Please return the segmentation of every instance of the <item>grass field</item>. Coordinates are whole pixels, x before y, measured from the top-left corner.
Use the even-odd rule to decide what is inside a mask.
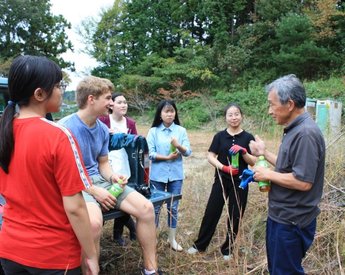
[[[168,229],[166,222],[166,206],[161,213],[160,227],[157,233],[158,245],[158,258],[159,266],[168,274],[268,274],[267,269],[265,247],[265,223],[267,215],[267,194],[259,192],[258,187],[252,183],[250,187],[247,208],[243,218],[233,257],[230,261],[224,261],[219,250],[220,246],[224,240],[226,229],[226,214],[225,210],[207,252],[195,255],[188,255],[186,251],[197,237],[200,224],[213,180],[214,169],[208,163],[206,159],[206,153],[215,132],[204,130],[202,131],[188,131],[193,153],[184,163],[186,178],[184,182],[183,195],[180,205],[177,239],[185,250],[181,252],[175,252],[170,249],[167,243]],[[304,260],[303,264],[307,274],[344,274],[345,256],[345,201],[344,194],[345,190],[344,177],[345,139],[342,135],[335,139],[328,139],[327,144],[327,164],[323,199],[320,207],[322,211],[318,219],[317,233],[313,244]],[[128,242],[127,247],[119,247],[112,240],[112,221],[106,222],[101,244],[102,249],[100,262],[102,274],[139,274],[139,270],[142,265],[141,251],[137,242],[129,242],[127,230],[124,235]],[[265,139],[268,147],[273,150],[277,150],[280,142],[280,131],[275,134],[271,134]],[[139,126],[139,132],[145,136],[148,130],[146,126]]]

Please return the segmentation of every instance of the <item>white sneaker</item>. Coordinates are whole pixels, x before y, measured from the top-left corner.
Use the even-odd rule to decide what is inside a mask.
[[[232,257],[232,255],[223,255],[223,259],[226,261],[229,261]]]
[[[190,247],[187,251],[188,254],[195,254],[199,252],[197,248],[196,250],[196,248],[192,246],[193,247]]]

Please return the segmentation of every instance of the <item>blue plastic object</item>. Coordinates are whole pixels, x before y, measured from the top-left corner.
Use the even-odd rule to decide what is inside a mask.
[[[239,187],[243,189],[247,188],[249,183],[252,182],[254,182],[254,177],[253,179],[254,172],[252,170],[248,169],[244,169],[241,176],[240,177],[241,181]]]

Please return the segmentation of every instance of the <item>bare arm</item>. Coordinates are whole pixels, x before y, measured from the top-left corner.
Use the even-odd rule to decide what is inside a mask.
[[[214,152],[208,152],[207,154],[207,158],[209,163],[216,168],[220,170],[222,170],[222,169],[224,165],[220,162],[218,161],[217,156]]]
[[[67,216],[75,234],[76,234],[82,249],[84,252],[87,258],[88,267],[92,274],[98,274],[99,270],[98,262],[98,258],[94,241],[93,239],[91,226],[89,217],[85,202],[81,192],[71,196],[63,196],[63,205]]]
[[[119,182],[119,180],[121,181],[121,185],[126,185],[128,180],[127,178],[121,175],[114,173],[109,163],[109,160],[107,155],[98,158],[99,167],[99,171],[103,178],[110,182]]]
[[[267,150],[265,150],[263,155],[268,162],[274,166],[276,165],[277,157],[277,155]]]
[[[165,155],[157,154],[156,155],[155,160],[157,160],[164,161],[177,159],[180,153],[178,151],[174,151],[176,152],[173,152],[166,156]]]
[[[285,188],[297,190],[302,191],[307,191],[311,189],[312,185],[311,183],[302,181],[295,178],[293,174],[291,173],[280,173],[272,170],[268,168],[260,167],[255,167],[254,169],[255,173],[254,177],[255,181],[266,181],[270,180],[276,184]]]
[[[246,163],[251,166],[254,166],[256,162],[256,157],[252,155],[247,152],[247,153],[242,155],[243,158]]]
[[[274,166],[275,166],[277,158],[277,156],[273,153],[267,150],[264,142],[257,134],[255,137],[255,141],[251,140],[249,146],[251,150],[251,151],[254,156],[264,156],[267,161]]]
[[[178,143],[178,141],[174,136],[171,141],[171,144],[176,148],[183,154],[187,151],[187,148]]]
[[[114,208],[117,200],[116,199],[109,191],[104,188],[93,185],[88,189],[85,191],[89,193],[89,194],[93,196],[100,204],[102,208],[103,209],[107,211]],[[121,178],[122,182],[121,186],[124,187],[127,183],[128,178],[113,173],[110,165],[108,161],[108,156],[103,156],[98,158],[99,166],[99,171],[102,177],[110,182],[118,182]]]

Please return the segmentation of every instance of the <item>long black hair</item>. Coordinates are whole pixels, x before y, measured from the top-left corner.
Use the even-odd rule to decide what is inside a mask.
[[[62,80],[62,72],[60,68],[57,64],[45,57],[25,55],[26,56],[20,56],[14,59],[10,68],[8,81],[9,85],[9,96],[10,100],[2,115],[0,122],[0,166],[7,174],[9,171],[9,166],[14,148],[13,121],[16,115],[16,106],[25,106],[29,105],[31,96],[32,96],[37,88],[43,89],[47,94],[49,98],[53,92],[54,86]]]
[[[177,108],[174,101],[170,100],[161,100],[158,105],[156,111],[153,122],[151,127],[155,127],[159,126],[162,122],[161,115],[162,109],[166,106],[171,106],[174,108],[175,112],[175,116],[174,123],[178,125],[180,125]]]

